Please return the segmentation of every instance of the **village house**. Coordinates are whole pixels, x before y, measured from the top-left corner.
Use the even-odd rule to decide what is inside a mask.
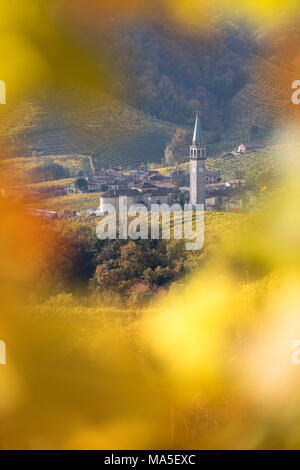
[[[142,182],[144,183],[139,183],[132,186],[132,189],[136,189],[137,190],[141,193],[145,192],[146,190],[150,191],[148,190],[156,191],[158,187],[153,184],[148,182]]]
[[[188,174],[182,170],[178,170],[180,171],[173,172],[170,179],[172,182],[177,184],[177,186],[189,186],[190,182],[190,178]],[[220,171],[208,171],[207,169],[205,176],[205,184],[216,184],[222,181]]]
[[[230,186],[228,182],[224,183],[226,184],[208,185],[206,187],[206,205],[208,206],[208,210],[212,210],[216,206],[221,207],[226,210],[233,209],[240,210],[244,208],[244,203],[249,200],[249,197],[246,197],[246,194],[242,186]]]
[[[100,205],[99,209],[100,213],[105,212],[105,205],[110,204],[118,211],[119,209],[119,196],[127,196],[127,203],[128,207],[134,205],[141,204],[147,207],[147,209],[151,209],[151,204],[172,204],[173,196],[173,188],[160,188],[148,182],[133,185],[131,189],[109,190],[100,197]]]
[[[238,189],[246,186],[246,180],[244,179],[232,179],[227,181],[228,184],[231,188]]]
[[[109,169],[105,169],[104,172],[107,175],[115,178],[121,174],[119,173],[121,173],[119,169],[111,168],[107,168]]]
[[[237,153],[244,153],[255,152],[257,151],[265,148],[265,145],[261,143],[242,143],[238,146],[237,151]]]
[[[220,171],[206,171],[205,178],[205,184],[216,184],[222,181],[222,180],[221,176]]]
[[[170,179],[166,179],[162,181],[153,181],[152,179],[152,182],[156,187],[161,188],[165,188],[174,190],[178,187],[176,183],[172,182]]]
[[[127,196],[127,203],[128,207],[138,203],[143,203],[140,193],[137,190],[129,189],[126,190],[110,190],[106,192],[100,196],[100,201],[99,212],[102,214],[107,212],[107,206],[109,205],[114,207],[117,213],[119,210],[119,196]]]
[[[108,184],[108,190],[119,190],[128,188],[127,180],[125,179],[123,180],[114,180],[109,183]]]
[[[89,192],[95,192],[100,191],[101,182],[100,184],[99,181],[99,180],[95,178],[92,176],[93,177],[88,177],[87,180],[88,185],[87,188]]]
[[[67,195],[70,195],[78,193],[82,193],[82,192],[79,188],[75,187],[77,186],[73,183],[67,187],[66,190]]]
[[[165,188],[158,188],[158,190],[156,191],[147,191],[143,194],[143,198],[144,202],[148,209],[150,209],[152,204],[160,204],[158,205],[166,204],[171,205],[172,203],[172,193],[169,189]]]
[[[185,186],[189,186],[189,176],[186,171],[182,170],[178,170],[171,173],[171,175],[170,180],[177,185],[177,187]]]
[[[174,189],[173,187],[169,188],[161,187],[148,182],[143,183],[139,184],[133,186],[132,189],[137,190],[141,195],[143,197],[144,203],[150,209],[151,204],[165,204],[163,203],[171,204],[172,202]]]
[[[45,210],[33,208],[29,208],[27,211],[29,215],[33,217],[37,217],[43,219],[57,219],[58,217],[58,216],[57,212],[49,210]]]
[[[148,179],[151,182],[161,182],[166,180],[170,178],[168,178],[160,174],[156,174],[154,175],[150,175]]]
[[[147,170],[143,171],[139,171],[138,177],[143,181],[150,181],[154,178],[158,177],[159,179],[162,175],[158,172],[160,171],[154,170]]]

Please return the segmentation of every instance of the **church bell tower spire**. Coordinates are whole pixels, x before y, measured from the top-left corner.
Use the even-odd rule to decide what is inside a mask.
[[[204,142],[199,113],[197,112],[194,129],[192,145],[190,147],[190,202],[192,205],[201,204],[205,207],[205,174],[206,170],[205,166],[206,156],[206,148]]]

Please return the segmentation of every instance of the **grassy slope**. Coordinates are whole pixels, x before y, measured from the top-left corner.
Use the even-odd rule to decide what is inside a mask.
[[[220,212],[209,212],[211,211],[205,213],[205,239],[207,244],[213,246],[217,240],[225,233],[230,233],[234,231],[238,231],[243,225],[244,227],[246,221],[253,217],[257,214]],[[99,201],[100,193],[95,193],[93,194],[80,194],[69,196],[68,195],[69,201],[72,201],[73,206],[68,208],[72,210],[78,209],[80,203],[82,210],[89,208],[96,208]],[[59,210],[67,208],[65,204],[66,198],[64,201],[65,196],[57,198],[44,200],[42,201],[43,207],[55,210]],[[94,227],[97,219],[94,219],[86,221],[82,220],[83,222],[90,226]],[[68,224],[72,223],[76,224],[79,220],[79,218],[68,221],[62,222]],[[171,222],[172,228],[175,221],[179,219],[175,215],[175,219],[171,218]],[[192,256],[196,252],[192,252]],[[170,232],[173,233],[173,228]],[[150,215],[148,220],[150,221]]]
[[[23,188],[30,189],[38,191],[40,190],[42,191],[48,189],[52,187],[60,188],[64,188],[70,185],[77,179],[73,178],[67,178],[65,179],[48,181],[37,183],[33,183],[22,186],[21,185],[22,190]]]
[[[30,184],[30,171],[43,163],[44,159],[43,157],[30,157],[24,158],[18,158],[2,160],[0,163],[0,168],[5,170],[6,177],[15,185]],[[57,163],[68,169],[71,177],[76,177],[79,171],[83,171],[84,174],[88,174],[92,173],[90,158],[88,156],[72,154],[74,155],[64,155],[46,156],[47,160]],[[42,182],[46,185],[59,183],[57,181],[53,182]]]
[[[37,202],[35,205],[39,208],[48,209],[60,212],[64,210],[74,210],[83,211],[89,209],[97,209],[99,205],[100,201],[99,201],[101,193],[85,193],[83,194],[79,194],[67,195],[54,198],[45,199]]]

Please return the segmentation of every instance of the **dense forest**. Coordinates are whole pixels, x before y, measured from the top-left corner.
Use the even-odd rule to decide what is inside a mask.
[[[109,32],[106,31],[91,39],[95,44],[101,44],[101,55],[105,51],[114,73],[114,80],[110,86],[110,92],[118,98],[133,106],[164,120],[176,123],[191,123],[196,110],[200,110],[204,129],[216,132],[222,130],[226,117],[227,109],[233,97],[250,81],[249,68],[253,56],[259,53],[259,46],[254,34],[243,25],[239,26],[223,19],[222,21],[215,20],[214,34],[196,35],[180,30],[170,23],[161,24],[157,22],[116,26],[110,24]]]

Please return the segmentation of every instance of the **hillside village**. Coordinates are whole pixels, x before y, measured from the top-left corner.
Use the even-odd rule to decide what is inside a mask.
[[[168,168],[152,164],[145,165],[143,164],[135,168],[112,167],[94,171],[85,166],[86,170],[80,170],[77,178],[63,178],[59,180],[47,181],[10,188],[2,189],[2,195],[9,195],[19,198],[23,196],[30,201],[28,210],[31,215],[48,219],[65,219],[84,216],[95,217],[103,214],[102,206],[107,203],[117,205],[117,198],[123,195],[128,197],[129,203],[142,203],[149,209],[152,204],[169,204],[178,203],[182,205],[190,201],[190,175],[188,161],[187,163]],[[221,170],[206,169],[205,178],[206,204],[206,211],[245,211],[254,206],[257,197],[254,187],[244,178],[243,171],[236,170],[233,178],[223,177]],[[254,152],[264,148],[263,144],[242,144],[225,158],[233,165],[240,154],[245,159]],[[86,203],[83,208],[81,203],[85,197]],[[56,203],[59,199],[61,203],[57,210]],[[213,159],[207,159],[208,167]],[[68,203],[74,201],[70,209]],[[80,201],[77,206],[75,201]]]

